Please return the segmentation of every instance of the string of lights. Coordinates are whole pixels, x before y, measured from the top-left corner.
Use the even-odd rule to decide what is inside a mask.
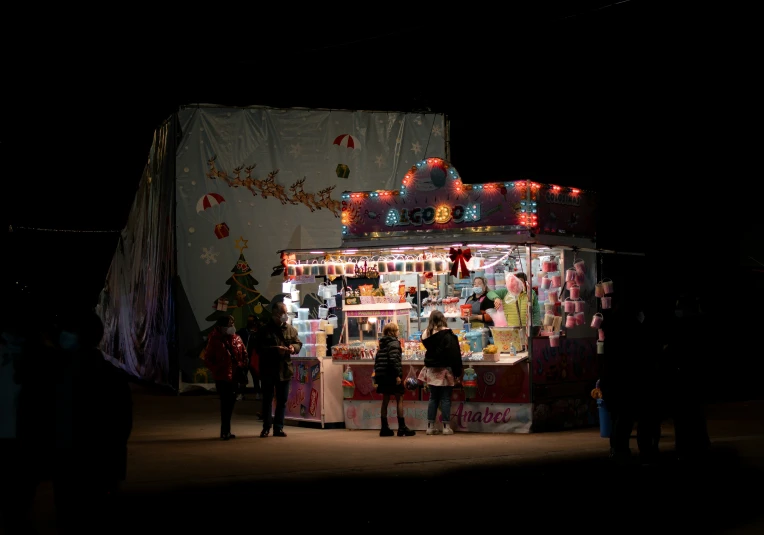
[[[116,230],[104,230],[94,229],[90,230],[82,229],[57,229],[51,228],[29,227],[25,226],[9,225],[8,230],[9,233],[19,230],[41,232],[70,233],[89,233],[118,234],[122,231]]]

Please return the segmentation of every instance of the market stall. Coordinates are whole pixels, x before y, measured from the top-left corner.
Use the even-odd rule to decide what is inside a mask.
[[[299,338],[303,343],[299,354],[291,356],[295,370],[291,383],[285,411],[285,418],[301,425],[312,427],[333,428],[344,427],[341,385],[342,371],[331,365],[331,357],[327,357],[327,345],[337,324],[335,318],[329,318],[325,310],[319,313],[323,318],[311,318],[309,309],[298,307],[294,308],[294,316],[290,321],[297,330]],[[299,291],[291,282],[285,282],[282,288],[290,296],[284,299],[290,309],[294,303],[299,303]]]
[[[595,193],[527,180],[475,185],[463,183],[455,168],[440,158],[429,158],[415,164],[403,178],[399,190],[342,193],[342,245],[317,251],[281,251],[286,281],[320,284],[332,290],[318,292],[326,301],[324,315],[340,317],[341,336],[334,338],[323,361],[339,370],[337,384],[344,386],[332,403],[342,405],[344,426],[353,429],[380,429],[380,398],[373,385],[372,370],[376,341],[386,320],[398,322],[404,343],[404,369],[407,377],[416,377],[423,364],[424,351],[418,339],[433,309],[442,311],[461,340],[465,373],[462,387],[455,389],[450,418],[454,430],[472,432],[526,432],[596,425],[597,407],[589,393],[598,376],[598,355],[605,351],[601,331],[597,328],[613,291],[613,281],[600,278],[603,251],[596,249],[594,217]],[[485,279],[490,295],[500,306],[489,311],[497,321],[488,329],[474,329],[462,319],[475,275]],[[428,392],[420,387],[406,391],[406,424],[413,429],[425,429]],[[388,416],[395,428],[395,406],[391,403]],[[411,306],[411,295],[426,296]],[[528,285],[519,285],[524,273]]]

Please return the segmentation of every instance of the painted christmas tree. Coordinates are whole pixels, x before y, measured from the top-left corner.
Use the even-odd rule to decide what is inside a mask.
[[[256,288],[259,283],[252,275],[249,265],[242,251],[247,248],[247,241],[241,237],[236,240],[236,247],[241,252],[236,264],[231,271],[233,275],[225,282],[229,287],[225,294],[219,297],[213,305],[216,310],[205,319],[214,322],[221,316],[230,315],[234,317],[237,330],[245,326],[248,315],[255,315],[262,321],[267,321],[270,315],[266,308],[269,302]],[[201,333],[205,335],[214,328],[214,324]]]

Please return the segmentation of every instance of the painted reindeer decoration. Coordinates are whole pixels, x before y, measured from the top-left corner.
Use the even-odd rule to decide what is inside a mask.
[[[341,217],[341,202],[331,198],[331,192],[337,186],[330,186],[315,193],[305,192],[304,187],[306,177],[296,182],[289,187],[290,194],[287,194],[283,185],[277,183],[275,179],[280,169],[272,170],[265,179],[261,180],[252,176],[256,163],[246,167],[240,166],[233,169],[231,177],[225,171],[216,169],[216,155],[207,160],[209,170],[206,174],[208,179],[223,179],[229,187],[245,187],[255,196],[259,195],[264,199],[271,197],[278,199],[282,205],[290,204],[294,205],[303,204],[313,212],[324,207],[333,213],[335,217]],[[245,174],[245,178],[241,178],[242,170]]]
[[[208,160],[208,164],[210,171],[206,175],[208,178],[213,179],[219,178],[223,179],[230,185],[227,173],[224,171],[218,171],[215,166],[216,155]]]
[[[268,173],[267,177],[259,186],[255,180],[255,185],[261,190],[261,195],[264,199],[271,196],[277,199],[284,205],[288,203],[295,204],[286,194],[283,186],[275,182],[275,177],[279,170],[277,169]]]
[[[242,181],[242,185],[248,189],[254,196],[258,196],[254,189],[255,181],[252,177],[252,172],[256,166],[256,164],[253,165],[246,167],[245,170],[246,175],[244,180]]]
[[[306,193],[302,187],[306,179],[305,176],[303,179],[299,180],[290,186],[289,189],[292,193],[290,200],[294,204],[301,203],[308,207],[312,213],[317,209],[321,210],[321,207],[315,198],[315,193]]]
[[[318,191],[317,195],[319,195],[319,200],[317,201],[319,205],[325,207],[333,213],[335,217],[339,218],[341,215],[341,202],[337,200],[331,199],[331,192],[337,185],[333,185]]]

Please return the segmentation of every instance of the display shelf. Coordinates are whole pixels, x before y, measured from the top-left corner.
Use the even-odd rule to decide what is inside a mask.
[[[355,305],[344,305],[343,310],[346,316],[354,317],[373,316],[381,316],[398,315],[402,311],[408,311],[412,308],[410,303],[406,302],[402,303],[379,303]]]
[[[344,319],[339,342],[350,343],[349,334],[349,319],[357,320],[371,317],[384,319],[386,321],[398,322],[401,326],[402,331],[401,335],[404,339],[408,339],[410,335],[410,328],[409,313],[411,309],[411,304],[407,302],[402,303],[383,303],[352,305],[346,305],[343,307]],[[376,341],[382,328],[375,322],[373,334],[369,338]],[[358,341],[364,342],[363,331],[359,330],[359,334]]]

